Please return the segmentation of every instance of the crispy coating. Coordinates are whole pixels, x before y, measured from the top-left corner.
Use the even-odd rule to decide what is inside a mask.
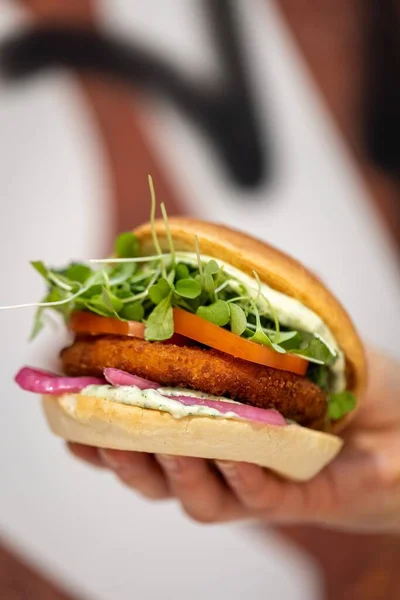
[[[317,426],[323,422],[327,406],[327,402],[324,392],[316,385],[304,377],[237,359],[226,354],[212,349],[204,349],[195,346],[185,347],[116,336],[93,337],[78,338],[75,343],[62,351],[61,358],[65,373],[72,376],[85,375],[101,376],[104,367],[114,367],[154,381],[166,386],[183,387],[233,399],[262,408],[276,408],[287,418],[307,426]]]

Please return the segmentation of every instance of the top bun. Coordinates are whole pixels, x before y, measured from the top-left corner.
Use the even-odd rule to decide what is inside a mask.
[[[201,253],[224,261],[253,277],[253,271],[257,272],[262,282],[274,289],[298,300],[318,315],[333,333],[346,360],[347,389],[356,395],[358,408],[366,383],[366,364],[363,346],[356,330],[346,311],[335,297],[317,277],[296,260],[266,243],[239,231],[220,225],[183,217],[170,217],[168,222],[176,251],[195,251],[195,236],[197,236]],[[155,250],[153,243],[151,225],[147,223],[133,230],[139,240],[143,254],[153,254]],[[156,220],[155,229],[162,250],[168,252],[169,248],[164,221]],[[354,416],[355,410],[333,426],[338,432]]]

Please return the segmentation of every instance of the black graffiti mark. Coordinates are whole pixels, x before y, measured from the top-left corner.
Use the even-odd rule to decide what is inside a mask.
[[[366,49],[366,63],[367,67],[365,81],[366,85],[364,94],[365,116],[364,123],[365,143],[368,154],[375,164],[400,179],[400,12],[394,0],[371,0],[365,7],[367,22]]]
[[[139,87],[147,92],[159,94],[173,103],[206,134],[223,161],[230,175],[239,186],[256,187],[271,175],[271,154],[266,138],[258,121],[254,102],[247,76],[246,61],[240,36],[234,0],[207,0],[209,20],[217,51],[224,73],[222,80],[214,81],[190,81],[165,59],[142,48],[134,42],[127,44],[98,32],[81,28],[63,27],[40,28],[22,33],[5,42],[1,48],[0,59],[3,74],[9,78],[20,79],[49,68],[67,67],[115,78]]]

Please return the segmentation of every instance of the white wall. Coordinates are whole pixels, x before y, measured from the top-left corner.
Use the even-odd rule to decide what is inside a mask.
[[[12,382],[13,373],[24,363],[46,366],[58,352],[61,339],[50,330],[33,346],[26,343],[32,311],[0,312],[0,354],[3,397],[0,403],[0,422],[4,424],[0,438],[0,531],[51,575],[97,599],[156,598],[172,592],[177,600],[208,596],[230,599],[271,597],[297,600],[317,598],[318,579],[310,565],[272,536],[261,547],[244,530],[228,527],[201,527],[188,522],[173,504],[150,504],[116,484],[108,474],[97,473],[69,458],[61,442],[49,435],[36,399],[19,391]],[[152,121],[152,134],[157,151],[173,173],[190,208],[198,214],[248,229],[294,254],[322,274],[348,307],[365,337],[395,351],[400,330],[400,285],[392,251],[368,208],[366,192],[319,101],[312,83],[273,7],[260,0],[239,3],[248,29],[248,45],[264,118],[271,115],[280,159],[281,177],[273,189],[256,192],[260,200],[239,205],[233,201],[243,195],[222,178],[202,140],[188,124],[180,121],[171,109],[159,108]],[[27,261],[40,257],[57,264],[72,257],[86,257],[104,252],[101,236],[112,218],[106,201],[108,188],[107,171],[90,121],[68,76],[50,75],[14,87],[0,83],[0,305],[37,299],[43,290]],[[103,2],[102,24],[128,35],[139,33],[148,43],[178,58],[185,69],[192,65],[205,71],[211,58],[205,43],[190,32],[191,19],[202,19],[195,11],[196,2],[149,0]],[[10,1],[0,12],[0,30],[4,35],[21,21]],[[182,149],[185,156],[184,170],[181,163]]]

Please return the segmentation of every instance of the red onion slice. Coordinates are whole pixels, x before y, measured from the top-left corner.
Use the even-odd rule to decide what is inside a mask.
[[[29,367],[24,367],[16,374],[15,379],[16,383],[24,390],[40,394],[55,395],[62,393],[77,393],[89,385],[100,385],[104,384],[104,380],[96,377],[90,377],[86,376],[78,377],[66,377],[38,369],[34,369]]]
[[[215,409],[222,414],[231,412],[244,419],[261,423],[265,423],[273,425],[286,425],[286,420],[279,412],[273,409],[262,409],[248,405],[240,404],[217,400],[211,400],[181,395],[170,395],[164,391],[160,393],[166,397],[178,401],[187,406],[203,406]],[[115,368],[106,368],[104,371],[104,376],[109,383],[114,386],[135,386],[142,390],[151,389],[157,389],[162,388],[160,384],[148,380]]]
[[[240,404],[217,400],[212,400],[180,395],[175,396],[162,392],[162,395],[171,399],[176,400],[187,406],[193,406],[197,405],[212,408],[223,414],[230,412],[246,420],[267,424],[281,426],[287,424],[285,419],[276,409],[262,409],[248,405]]]
[[[55,395],[62,393],[77,393],[89,385],[105,385],[105,380],[100,378],[87,376],[75,377],[65,377],[44,370],[24,367],[15,376],[16,383],[24,390],[40,394]],[[189,396],[168,394],[167,392],[159,392],[164,396],[188,406],[202,406],[214,409],[222,414],[233,413],[242,419],[254,422],[279,426],[286,425],[286,420],[276,409],[263,409],[247,405],[219,400],[211,400]],[[105,378],[112,386],[135,386],[142,390],[161,388],[159,384],[118,369],[106,368],[103,373]]]
[[[149,389],[157,389],[161,387],[160,385],[156,383],[121,370],[114,368],[105,368],[103,372],[105,378],[111,385],[116,386],[135,386],[142,390]]]

